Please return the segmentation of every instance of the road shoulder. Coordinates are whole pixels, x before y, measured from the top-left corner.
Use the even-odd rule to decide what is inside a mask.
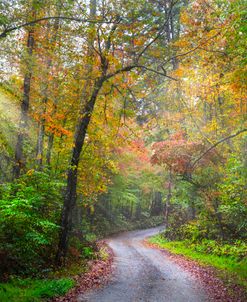
[[[100,247],[104,250],[104,256],[99,259],[90,261],[89,268],[88,272],[81,275],[74,276],[73,280],[74,279],[77,285],[69,291],[65,296],[52,299],[51,302],[78,302],[78,296],[83,294],[88,290],[97,288],[106,284],[111,276],[113,259],[114,258],[112,249],[106,244],[107,243],[103,241],[99,243]]]
[[[233,283],[232,280],[226,278],[226,277],[222,279],[218,277],[219,271],[212,267],[203,265],[194,260],[189,259],[182,255],[175,254],[171,252],[166,249],[162,248],[157,244],[151,243],[147,239],[143,243],[151,248],[157,249],[166,257],[170,260],[177,264],[185,270],[187,271],[198,280],[206,290],[212,301],[237,302],[243,302],[247,301],[247,294],[242,287]],[[222,277],[222,271],[221,274]]]

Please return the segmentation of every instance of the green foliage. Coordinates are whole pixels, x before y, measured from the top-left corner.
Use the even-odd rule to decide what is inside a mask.
[[[100,259],[103,259],[101,260],[105,261],[109,258],[109,254],[105,247],[101,247],[99,251],[99,255]]]
[[[232,153],[225,165],[216,171],[212,167],[198,171],[194,178],[197,181],[193,184],[186,184],[183,182],[177,182],[174,190],[170,208],[169,226],[166,231],[166,237],[172,240],[182,240],[187,239],[196,242],[204,239],[232,241],[239,239],[245,239],[247,236],[247,211],[246,198],[247,194],[246,181],[246,165],[245,160],[238,155]]]
[[[219,256],[229,256],[239,260],[244,259],[247,255],[247,244],[244,242],[240,240],[235,241],[231,243],[218,242],[214,240],[210,240],[204,239],[200,242],[194,243],[188,240],[184,241],[186,246],[196,251],[208,254],[211,254]]]
[[[44,299],[46,300],[50,298],[64,295],[68,290],[74,286],[74,281],[71,279],[62,279],[54,280],[44,279],[40,280],[24,279],[23,280],[19,279],[15,279],[10,282],[5,284],[6,283],[0,283],[0,300],[3,302],[36,302],[40,301]]]
[[[155,226],[163,221],[162,215],[164,208],[169,210],[167,222],[169,226],[165,233],[170,240],[185,240],[200,251],[242,258],[245,252],[242,240],[247,238],[246,176],[246,148],[242,146],[243,134],[216,146],[194,166],[193,162],[205,150],[230,133],[243,128],[246,120],[246,107],[244,103],[246,88],[246,0],[197,1],[180,10],[189,1],[110,1],[106,11],[104,5],[95,4],[97,13],[102,21],[75,26],[70,17],[83,19],[89,10],[88,1],[80,1],[80,10],[76,1],[68,0],[61,6],[57,0],[45,2],[38,0],[28,1],[19,0],[0,3],[0,31],[11,28],[15,31],[2,39],[2,70],[0,87],[0,171],[0,256],[3,260],[2,270],[7,276],[12,273],[34,273],[50,269],[56,251],[62,203],[62,183],[56,180],[53,173],[63,179],[68,168],[76,174],[77,184],[78,202],[83,209],[77,213],[68,213],[68,222],[72,216],[73,231],[70,239],[69,254],[75,258],[90,259],[94,257],[94,242],[97,238],[122,231]],[[161,162],[174,173],[168,180],[168,171],[151,166],[149,144],[163,140]],[[42,170],[46,165],[50,172],[40,172],[30,170],[12,183],[6,183],[12,176],[13,167],[20,167],[21,173],[36,166]],[[34,18],[57,15],[68,16],[67,20],[52,19],[19,28],[19,26]],[[165,208],[168,181],[171,188],[167,204]],[[68,181],[69,192],[74,192],[73,181]],[[134,70],[132,64],[138,58],[139,68]],[[42,148],[40,154],[34,158],[37,147]],[[74,155],[78,155],[80,162],[77,167]],[[21,110],[26,112],[27,118],[20,117]],[[168,81],[171,75],[179,81]],[[163,30],[166,21],[171,25]],[[17,135],[23,138],[16,144]],[[15,158],[18,153],[23,154],[20,159]],[[25,34],[16,34],[20,28]],[[224,238],[230,242],[220,244]],[[171,20],[166,20],[167,16],[171,13]],[[125,71],[121,73],[124,61]]]
[[[221,183],[219,183],[218,188],[220,192],[220,206],[219,210],[223,215],[226,226],[229,231],[229,236],[234,237],[247,238],[247,204],[246,206],[247,198],[247,189],[246,184],[247,174],[247,170],[245,162],[238,156],[231,156],[229,159],[225,168],[225,174],[223,179]]]
[[[14,273],[21,271],[24,272],[34,272],[42,267],[47,262],[51,261],[54,251],[53,245],[56,241],[58,231],[58,227],[57,223],[61,206],[61,183],[51,179],[48,174],[39,172],[30,171],[11,184],[2,184],[0,191],[0,235],[1,247],[0,251],[5,263],[1,268],[4,272],[8,271]]]
[[[92,259],[94,256],[94,252],[92,248],[88,246],[87,246],[83,248],[83,256],[87,259]]]

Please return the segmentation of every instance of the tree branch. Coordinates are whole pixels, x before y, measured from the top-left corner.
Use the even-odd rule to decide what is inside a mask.
[[[230,135],[230,136],[223,138],[214,144],[204,152],[192,163],[191,168],[193,169],[200,160],[209,152],[213,149],[220,144],[224,142],[241,134],[242,133],[247,131],[247,128],[243,129],[235,133]]]
[[[172,57],[171,57],[164,62],[163,65],[164,65],[177,58],[181,57],[186,56],[191,53],[195,52],[197,50],[202,48],[202,46],[203,46],[210,40],[216,37],[221,33],[219,31],[218,33],[211,37],[205,40],[205,41],[191,49],[186,52],[176,55]]]
[[[171,12],[172,12],[173,6],[174,5],[172,5],[168,13],[168,16],[166,20],[161,27],[157,34],[150,42],[146,44],[142,50],[138,55],[137,58],[137,62],[140,58],[153,43],[155,43],[155,41],[157,41],[162,34],[169,21]]]
[[[44,21],[60,19],[63,20],[73,21],[87,23],[101,23],[110,24],[114,22],[110,21],[100,20],[86,19],[82,19],[74,17],[58,16],[51,16],[49,17],[45,17],[37,19],[27,22],[8,28],[5,29],[0,35],[0,39],[4,38],[8,35],[7,34],[11,32],[27,26],[36,24],[37,23]]]
[[[133,69],[137,68],[144,69],[146,70],[157,74],[168,78],[173,80],[178,81],[178,80],[170,76],[166,75],[166,73],[163,73],[151,68],[147,67],[143,65],[133,64],[134,65],[130,65],[117,70],[114,72],[107,75],[106,76],[106,80],[109,79],[114,76],[123,72],[127,72],[132,70]]]

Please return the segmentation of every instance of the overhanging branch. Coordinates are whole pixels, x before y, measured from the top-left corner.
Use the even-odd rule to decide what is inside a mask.
[[[7,28],[0,34],[0,39],[4,38],[8,35],[7,34],[11,32],[22,28],[28,26],[33,25],[40,22],[44,21],[60,19],[63,20],[79,22],[86,23],[94,23],[92,24],[101,23],[109,24],[113,23],[112,21],[100,20],[94,19],[96,20],[90,19],[83,19],[74,17],[60,16],[51,16],[49,17],[45,17],[33,20],[28,22],[22,23],[22,24]]]
[[[193,169],[200,160],[209,152],[220,144],[224,142],[241,134],[242,134],[242,133],[247,131],[247,128],[240,130],[239,131],[235,133],[230,135],[230,136],[223,138],[214,144],[204,152],[192,163],[191,168]]]

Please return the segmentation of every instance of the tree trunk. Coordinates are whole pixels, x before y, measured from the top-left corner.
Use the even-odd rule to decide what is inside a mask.
[[[39,170],[42,170],[43,154],[44,137],[45,129],[45,125],[43,119],[43,117],[39,124],[38,138],[37,145],[37,152],[36,157],[37,165]],[[43,106],[45,106],[44,104],[43,102]]]
[[[154,195],[152,202],[152,205],[150,210],[150,214],[153,216],[159,215],[161,214],[163,209],[162,208],[162,193],[158,191],[156,191],[155,190]]]
[[[217,199],[213,199],[212,203],[213,203],[214,212],[217,222],[218,226],[221,239],[225,240],[225,234],[223,225],[222,220],[222,216],[220,212],[219,211],[219,204]]]
[[[47,150],[46,157],[46,164],[49,169],[51,166],[51,160],[53,145],[54,139],[54,135],[52,132],[50,135],[49,133],[48,140]]]
[[[92,70],[92,65],[89,65],[87,71],[88,78],[83,88],[81,99],[81,103],[82,109],[80,112],[75,135],[74,140],[74,146],[72,150],[72,156],[69,169],[68,168],[67,185],[62,212],[61,223],[61,229],[56,260],[57,265],[61,265],[65,260],[67,252],[68,247],[69,233],[71,229],[72,225],[72,211],[76,204],[76,193],[78,172],[78,168],[80,157],[81,152],[83,147],[88,126],[92,115],[95,103],[99,92],[105,80],[105,76],[107,68],[102,71],[102,76],[94,80],[94,83],[92,87],[92,92],[91,97],[87,98],[88,93],[88,89],[91,85],[91,81],[90,77]],[[90,0],[90,17],[93,19],[96,15],[97,0]],[[88,56],[93,57],[93,48],[92,46],[94,41],[94,37],[89,37],[88,44]],[[84,99],[88,100],[83,105]],[[93,23],[91,26],[94,27]]]
[[[24,141],[27,135],[28,119],[28,113],[30,101],[30,93],[32,74],[32,64],[33,63],[29,61],[26,65],[27,65],[27,71],[25,72],[23,88],[23,98],[21,104],[21,114],[20,118],[19,129],[17,137],[17,141],[15,151],[15,162],[13,170],[13,177],[17,179],[20,175],[21,171],[25,164],[25,160],[23,152],[23,147]],[[27,47],[29,58],[32,61],[32,57],[34,46],[34,39],[33,35],[34,33],[33,29],[28,30]]]
[[[56,261],[58,265],[62,264],[67,254],[69,234],[72,224],[72,211],[76,203],[76,192],[77,184],[78,168],[80,156],[84,143],[87,130],[98,94],[102,86],[104,81],[104,76],[95,81],[92,94],[89,100],[80,114],[80,117],[77,124],[77,128],[74,140],[74,146],[72,150],[72,156],[68,172],[67,181],[67,185],[64,202],[62,213],[61,226],[61,230],[56,258]]]
[[[170,203],[172,196],[172,174],[170,169],[169,174],[168,191],[166,202],[165,206],[164,215],[165,228],[168,228],[169,226],[169,217],[170,207]]]

